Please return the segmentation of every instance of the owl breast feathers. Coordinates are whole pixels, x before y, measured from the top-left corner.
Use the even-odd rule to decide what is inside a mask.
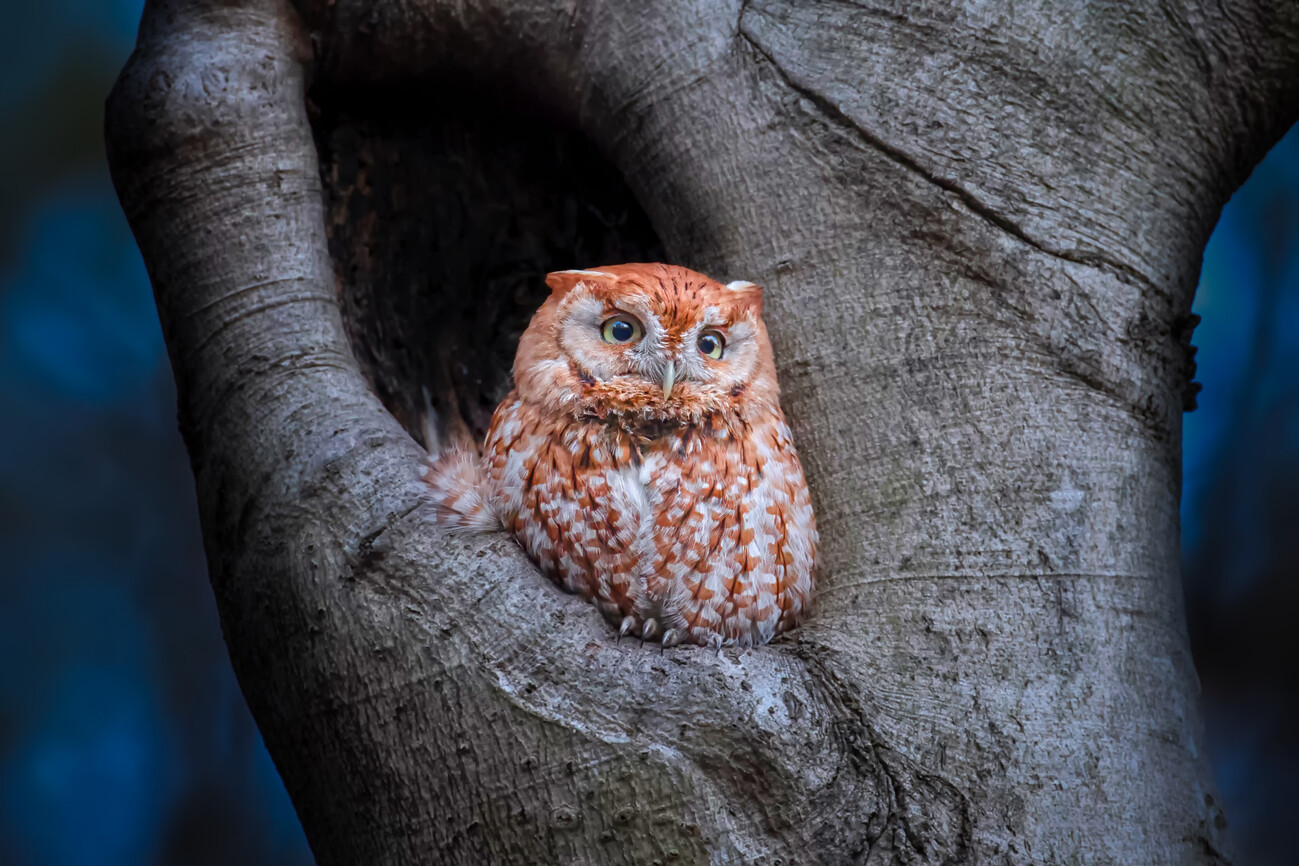
[[[685,268],[657,264],[631,264],[551,274],[546,279],[552,290],[521,338],[514,366],[515,387],[493,416],[481,454],[454,449],[438,457],[429,475],[442,524],[458,529],[507,529],[548,577],[569,591],[591,600],[620,631],[671,645],[684,641],[705,645],[756,645],[799,624],[809,611],[818,536],[808,490],[782,410],[770,344],[762,318],[762,289],[750,283],[721,284]]]

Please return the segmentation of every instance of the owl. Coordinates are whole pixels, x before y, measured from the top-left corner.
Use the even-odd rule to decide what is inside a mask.
[[[716,647],[760,645],[803,621],[811,603],[818,534],[806,482],[781,407],[772,350],[762,318],[763,289],[749,282],[720,283],[683,267],[655,264],[626,264],[548,274],[550,293],[521,337],[513,369],[515,387],[494,413],[481,453],[455,448],[437,457],[428,476],[441,523],[456,530],[508,530],[540,569],[563,589],[591,600],[618,631],[669,646],[684,642]]]

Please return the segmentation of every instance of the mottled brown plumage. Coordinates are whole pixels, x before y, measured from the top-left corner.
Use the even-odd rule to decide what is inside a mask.
[[[684,268],[657,264],[636,264],[550,274],[551,293],[521,339],[514,369],[516,387],[495,412],[481,455],[454,450],[438,458],[430,476],[444,524],[461,529],[507,528],[546,574],[567,590],[592,600],[619,629],[670,644],[683,640],[706,645],[757,645],[800,623],[810,606],[817,534],[808,491],[782,412],[771,349],[762,320],[762,289],[747,282],[724,285]]]

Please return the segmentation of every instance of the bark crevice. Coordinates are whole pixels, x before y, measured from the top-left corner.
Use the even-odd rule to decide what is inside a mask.
[[[150,271],[177,383],[218,609],[239,680],[321,863],[1217,862],[1226,847],[1204,750],[1177,586],[1178,435],[1189,329],[1184,320],[1206,227],[1240,170],[1225,154],[1259,155],[1295,113],[1281,86],[1245,83],[1249,105],[1191,75],[1193,112],[1161,76],[1205,66],[1178,20],[1142,30],[1113,7],[1071,24],[1032,10],[919,4],[902,31],[870,9],[789,6],[780,32],[756,32],[755,4],[510,2],[299,2],[306,24],[285,0],[150,0],[136,51],[109,98],[107,132],[113,179]],[[448,538],[433,524],[418,442],[431,407],[448,438],[478,436],[506,382],[517,334],[540,299],[545,270],[662,257],[764,286],[784,397],[814,495],[824,544],[819,613],[791,639],[751,652],[651,651],[617,640],[592,607],[548,584],[507,537]],[[1295,66],[1293,46],[1215,32],[1213,63],[1237,59],[1243,77]],[[1110,73],[1121,60],[1130,91],[1074,83],[1078,70]],[[806,84],[789,57],[828,62],[843,75]],[[482,103],[447,93],[467,79],[515,98]],[[1267,20],[1267,3],[1249,4],[1241,26]],[[1244,133],[1214,125],[1239,113]],[[538,96],[533,115],[511,106]]]
[[[777,74],[789,89],[806,99],[819,110],[827,125],[846,131],[848,139],[858,141],[924,181],[954,196],[975,216],[1047,256],[1069,262],[1103,270],[1123,280],[1133,282],[1164,297],[1171,297],[1170,290],[1136,268],[1109,257],[1053,247],[1039,238],[1034,237],[1020,225],[984,202],[953,178],[940,176],[922,165],[918,159],[901,147],[887,142],[845,113],[828,98],[810,85],[797,81],[759,41],[743,25],[743,8],[737,33]]]

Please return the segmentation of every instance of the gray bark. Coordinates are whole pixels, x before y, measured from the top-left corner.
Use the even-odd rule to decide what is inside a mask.
[[[478,0],[162,0],[148,3],[137,48],[108,101],[107,133],[113,177],[149,268],[176,377],[214,588],[233,665],[320,863],[1218,863],[1228,858],[1225,823],[1207,764],[1179,589],[1180,420],[1192,373],[1189,311],[1204,243],[1226,198],[1299,113],[1299,3],[1261,0],[1081,4],[797,2]],[[481,430],[546,269],[661,256],[719,277],[763,283],[786,406],[813,491],[824,547],[816,616],[787,641],[746,653],[619,646],[594,609],[548,584],[506,537],[447,538],[433,526],[416,438],[424,388],[453,432]]]

